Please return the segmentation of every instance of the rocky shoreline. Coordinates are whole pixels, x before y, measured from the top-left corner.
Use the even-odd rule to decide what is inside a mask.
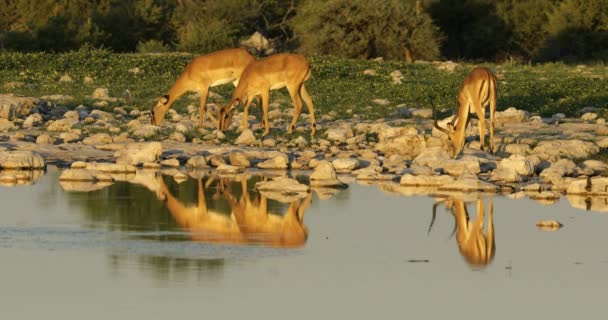
[[[608,196],[608,164],[601,160],[608,146],[608,128],[604,119],[599,117],[595,110],[582,110],[580,117],[576,119],[557,114],[550,118],[543,118],[512,108],[497,113],[496,155],[480,150],[476,120],[472,120],[467,130],[469,138],[464,152],[455,158],[448,156],[445,135],[433,128],[429,110],[408,109],[401,112],[399,118],[370,121],[353,114],[352,119],[334,121],[332,114],[323,116],[319,124],[322,129],[312,140],[298,134],[291,138],[283,134],[293,109],[280,110],[276,105],[271,111],[273,131],[280,133],[264,139],[255,136],[252,130],[245,130],[233,141],[227,141],[224,134],[211,128],[198,130],[196,108],[188,108],[188,115],[171,111],[163,126],[151,126],[149,112],[116,108],[111,113],[81,105],[73,110],[33,98],[0,94],[0,184],[11,185],[34,183],[40,174],[34,173],[50,164],[65,168],[61,180],[111,183],[117,174],[135,174],[141,170],[163,171],[181,180],[201,170],[225,174],[236,174],[252,170],[271,171],[282,176],[293,170],[302,170],[310,176],[309,186],[302,187],[297,180],[275,183],[274,190],[306,190],[310,187],[344,187],[346,183],[388,183],[394,190],[418,188],[421,193],[477,192],[510,194],[515,197],[522,193],[537,199],[557,199],[563,194],[589,197]],[[296,132],[309,133],[308,122],[300,120]],[[250,125],[254,131],[261,125],[252,115]],[[237,130],[240,115],[235,115],[232,130]],[[197,137],[185,138],[195,131]]]

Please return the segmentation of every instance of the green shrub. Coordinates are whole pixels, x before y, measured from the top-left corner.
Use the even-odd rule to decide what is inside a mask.
[[[408,49],[414,59],[432,60],[439,56],[439,46],[441,38],[438,28],[434,26],[430,17],[426,13],[416,14],[414,6],[411,2],[406,2],[394,0],[372,0],[366,1],[332,0],[322,2],[311,0],[302,2],[292,22],[295,35],[300,45],[300,51],[310,55],[327,54],[350,58],[369,58],[381,56],[391,59],[403,59]]]
[[[608,0],[563,0],[549,16],[547,27],[548,38],[543,51],[539,57],[543,60],[557,60],[559,59],[569,61],[592,60],[604,60],[608,59]]]

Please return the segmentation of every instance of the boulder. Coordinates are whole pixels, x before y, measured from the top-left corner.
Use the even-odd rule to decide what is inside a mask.
[[[240,145],[252,145],[257,144],[257,140],[254,135],[252,131],[249,129],[245,129],[239,136],[235,141],[235,144]]]
[[[332,164],[335,170],[341,172],[349,172],[354,170],[358,168],[359,164],[358,160],[350,158],[346,158],[342,159],[336,159],[332,161]]]
[[[502,127],[506,124],[513,123],[521,123],[526,122],[529,117],[529,112],[511,107],[501,112],[499,111],[495,113],[495,121],[496,127]]]
[[[377,143],[374,148],[375,150],[383,153],[386,155],[398,154],[406,157],[412,159],[416,157],[426,148],[426,143],[423,135],[413,135],[409,134],[390,138],[388,138]]]
[[[19,128],[11,121],[7,119],[1,118],[0,119],[0,132],[7,132],[11,130],[15,130]]]
[[[22,169],[26,170],[39,169],[45,169],[45,162],[43,158],[38,154],[30,151],[2,151],[0,154],[0,169]]]
[[[190,169],[196,169],[207,168],[209,167],[207,163],[207,161],[204,156],[194,156],[187,160],[186,167]]]
[[[238,152],[233,152],[228,155],[229,162],[231,165],[243,168],[247,168],[251,166],[251,164],[247,156],[242,152],[236,151]]]
[[[238,167],[226,164],[219,164],[221,165],[217,166],[216,172],[222,174],[234,174],[238,173],[242,171],[242,169]]]
[[[474,157],[467,156],[457,160],[448,160],[444,161],[443,166],[444,172],[452,176],[460,176],[464,174],[477,174],[481,172],[480,164],[478,159]]]
[[[552,157],[563,157],[575,159],[583,159],[599,153],[600,149],[598,145],[592,142],[574,139],[572,140],[560,140],[540,141],[537,146],[533,149],[533,153],[538,155],[543,159],[548,159]]]
[[[69,132],[71,129],[73,125],[73,121],[69,119],[60,119],[53,122],[49,125],[47,126],[47,130],[53,132]]]
[[[443,164],[448,160],[452,158],[450,154],[441,147],[432,147],[423,150],[413,161],[412,163],[418,165],[425,166],[429,167],[433,169],[439,168],[443,168]]]
[[[109,134],[105,133],[98,133],[84,139],[82,140],[83,144],[89,145],[93,145],[108,144],[113,143],[113,139],[112,138]]]
[[[534,167],[526,157],[519,155],[511,155],[508,159],[504,159],[498,162],[498,169],[505,169],[514,170],[518,174],[522,176],[532,176],[535,172]]]
[[[332,164],[325,160],[321,160],[316,166],[313,172],[310,176],[311,186],[320,187],[345,187],[346,185],[337,178],[335,170]]]
[[[127,164],[136,166],[145,163],[156,162],[159,158],[162,153],[162,146],[160,142],[148,142],[146,143],[132,143],[128,144],[125,148],[116,152],[115,155],[117,157],[116,164]]]
[[[39,103],[39,99],[28,97],[20,97],[9,94],[0,94],[0,118],[11,120],[15,119],[15,118],[28,116],[35,105]]]
[[[287,193],[307,193],[310,189],[307,185],[299,183],[297,180],[287,177],[281,176],[277,177],[270,181],[264,181],[258,182],[255,186],[257,190],[262,191],[279,191]]]
[[[353,131],[349,128],[334,128],[326,130],[327,138],[329,141],[338,142],[346,142],[347,139],[350,138],[354,137]]]
[[[277,156],[257,164],[257,167],[263,169],[287,169],[288,167],[288,159],[286,156],[282,155],[281,156]]]

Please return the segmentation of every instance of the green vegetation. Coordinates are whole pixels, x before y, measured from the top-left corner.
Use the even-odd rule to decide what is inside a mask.
[[[110,110],[117,106],[149,110],[157,98],[166,93],[188,62],[192,59],[192,55],[178,54],[153,55],[133,54],[117,54],[106,51],[89,49],[62,54],[34,53],[0,53],[0,92],[38,97],[57,94],[69,95],[75,98],[69,102],[60,104],[71,108],[79,105],[92,106],[94,101],[90,97],[96,87],[108,87],[111,96],[120,98],[125,90],[129,90],[131,98],[112,103],[104,109]],[[310,57],[313,74],[307,85],[319,116],[335,111],[337,118],[349,118],[356,114],[365,119],[373,119],[390,116],[398,105],[428,109],[432,105],[449,110],[455,109],[457,91],[463,78],[471,69],[473,65],[463,65],[451,73],[439,70],[435,64],[408,64],[392,61],[379,62],[367,60],[346,59],[328,56]],[[507,64],[499,65],[488,65],[499,74],[499,110],[514,107],[545,115],[562,112],[568,115],[578,115],[579,110],[585,107],[608,108],[608,66],[601,64],[577,67],[558,63],[534,65]],[[230,84],[212,89],[221,96],[210,100],[218,103],[227,102],[233,89]],[[272,91],[271,102],[283,101],[282,108],[292,107],[286,90]],[[185,112],[185,105],[199,103],[195,95],[185,95],[174,107],[180,112]],[[403,75],[402,84],[393,84],[389,74],[398,69]],[[372,99],[389,99],[389,105],[383,106],[373,104]],[[68,73],[73,82],[60,82],[59,78]],[[363,74],[368,69],[376,70],[377,75]],[[93,83],[84,83],[85,77],[92,77]],[[252,108],[252,114],[259,114],[259,108]]]
[[[402,60],[415,59],[428,60],[436,58],[497,61],[513,59],[520,61],[599,61],[608,59],[608,0],[330,0],[95,0],[5,0],[0,8],[0,51],[37,52],[65,52],[86,47],[103,48],[116,52],[154,52],[181,51],[204,53],[223,48],[236,46],[255,32],[259,32],[269,39],[275,51],[302,51],[309,55],[331,55],[354,58],[383,56],[388,59]]]

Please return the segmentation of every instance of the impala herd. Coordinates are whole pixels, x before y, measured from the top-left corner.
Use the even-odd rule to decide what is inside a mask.
[[[221,132],[230,126],[234,111],[243,104],[242,130],[247,129],[249,108],[255,98],[261,100],[263,135],[267,135],[270,131],[268,115],[270,91],[283,88],[287,88],[295,109],[293,118],[287,129],[288,134],[292,132],[302,111],[304,103],[308,109],[312,136],[316,133],[315,115],[313,102],[303,83],[311,77],[310,63],[303,55],[280,53],[258,60],[243,48],[221,50],[197,57],[189,63],[166,95],[160,98],[152,110],[152,124],[160,125],[167,111],[178,98],[189,91],[199,92],[200,97],[199,120],[198,125],[202,128],[205,114]],[[489,150],[494,153],[494,134],[497,91],[497,78],[489,68],[477,67],[464,80],[458,92],[458,110],[446,128],[441,128],[435,118],[434,127],[447,135],[449,151],[454,158],[464,149],[466,135],[465,134],[471,112],[475,113],[479,119],[479,129],[481,148],[485,147],[486,122],[485,117],[486,106],[489,105],[489,119],[490,133]],[[206,102],[210,87],[213,87],[233,82],[235,88],[229,103],[221,107],[217,117],[206,111]]]

